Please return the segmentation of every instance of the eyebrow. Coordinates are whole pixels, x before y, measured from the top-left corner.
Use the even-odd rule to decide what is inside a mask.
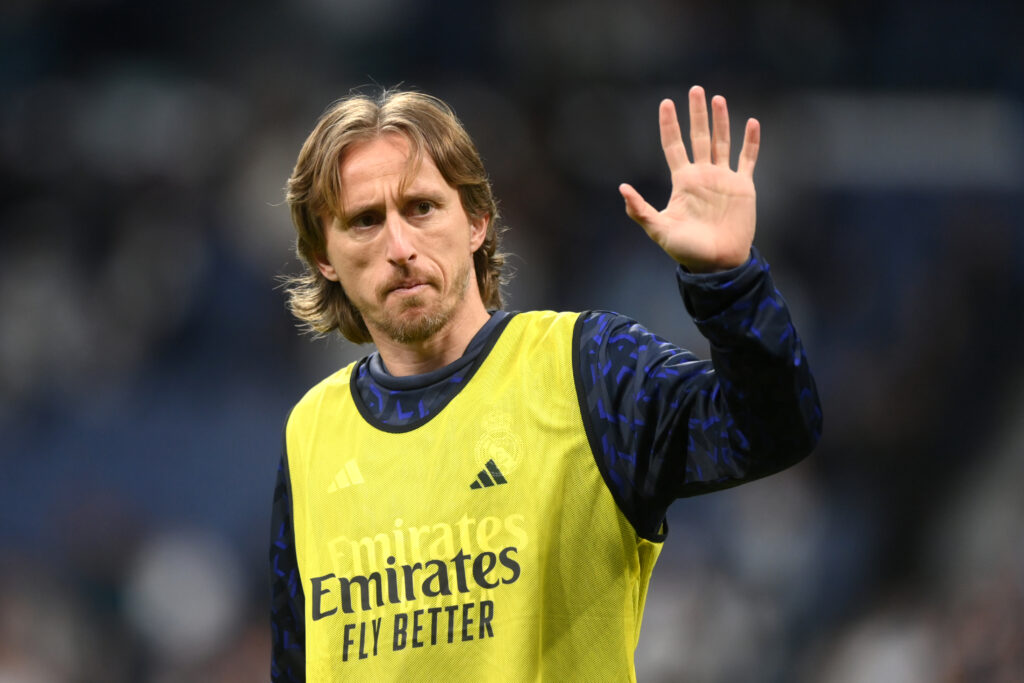
[[[403,189],[400,199],[403,205],[411,201],[423,199],[432,201],[439,205],[443,204],[445,200],[443,193],[431,188],[419,187],[413,184]],[[341,218],[346,223],[363,214],[371,212],[382,212],[383,202],[377,201],[370,201],[363,204],[357,204],[350,210],[343,206],[338,207],[343,210]]]

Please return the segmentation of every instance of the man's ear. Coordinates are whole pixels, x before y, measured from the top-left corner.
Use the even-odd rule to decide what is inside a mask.
[[[327,259],[325,254],[320,253],[313,255],[318,269],[323,276],[329,280],[339,282],[340,278],[336,270]]]
[[[325,251],[326,249],[326,232],[332,228],[335,219],[326,212],[320,215],[320,221],[324,245],[324,250],[314,254],[314,259],[318,269],[323,276],[331,281],[340,282],[340,278],[336,270],[327,258]]]
[[[471,233],[470,237],[471,243],[471,253],[475,253],[479,249],[486,239],[488,225],[490,218],[490,214],[483,214],[480,216],[470,216],[470,221]]]

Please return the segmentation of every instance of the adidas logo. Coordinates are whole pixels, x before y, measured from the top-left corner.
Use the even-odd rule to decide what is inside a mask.
[[[331,493],[350,486],[365,483],[359,469],[355,458],[344,463],[344,467],[337,472],[326,491]]]
[[[478,489],[484,487],[490,487],[499,484],[506,484],[507,480],[495,463],[493,459],[486,461],[485,469],[480,471],[476,479],[470,486],[471,489]]]

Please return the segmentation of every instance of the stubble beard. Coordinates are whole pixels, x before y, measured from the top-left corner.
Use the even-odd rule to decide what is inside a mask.
[[[456,273],[449,300],[440,299],[434,308],[409,318],[402,316],[408,310],[424,305],[424,298],[418,295],[409,297],[401,303],[401,307],[396,315],[373,320],[373,326],[393,341],[400,344],[420,343],[428,340],[438,333],[453,319],[459,307],[465,299],[469,284],[471,268],[468,263]]]

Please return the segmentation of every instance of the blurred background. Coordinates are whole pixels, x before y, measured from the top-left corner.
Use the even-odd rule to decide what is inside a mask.
[[[641,681],[1018,681],[1024,679],[1024,289],[1024,56],[1020,5],[1008,2],[869,0],[858,2],[495,1],[351,0],[129,2],[121,0],[3,0],[0,19],[0,680],[6,683],[232,682],[269,680],[268,569],[269,510],[285,415],[308,386],[370,349],[299,335],[275,278],[298,269],[282,190],[300,146],[321,111],[355,86],[405,84],[449,100],[475,137],[501,202],[515,277],[508,289],[509,308],[610,309],[629,314],[679,344],[707,354],[677,298],[672,265],[624,215],[616,185],[628,180],[658,206],[670,189],[656,130],[658,102],[698,83],[729,98],[735,141],[748,115],[762,121],[757,242],[794,312],[822,393],[826,433],[816,453],[795,469],[744,487],[674,505],[666,548],[654,575],[636,664]]]

